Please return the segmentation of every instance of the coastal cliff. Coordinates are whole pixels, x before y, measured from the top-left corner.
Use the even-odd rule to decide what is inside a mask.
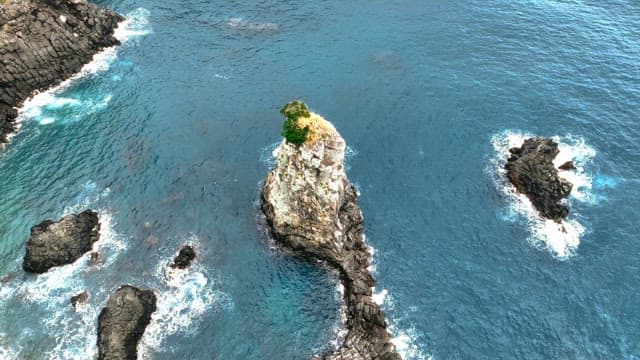
[[[80,70],[101,49],[120,44],[113,34],[119,22],[123,20],[121,16],[109,10],[103,9],[84,0],[0,0],[0,143],[5,142],[8,134],[14,131],[15,126],[14,122],[18,114],[16,109],[35,91],[41,91],[58,84]]]
[[[324,355],[322,359],[400,359],[388,333],[383,311],[372,299],[372,289],[376,282],[368,270],[371,256],[364,242],[362,213],[357,201],[357,191],[347,178],[344,167],[345,141],[332,125],[319,115],[308,112],[305,105],[300,102],[293,102],[283,108],[282,113],[288,118],[283,133],[288,140],[283,141],[278,150],[278,162],[276,168],[268,174],[262,192],[262,209],[271,233],[276,240],[304,257],[322,260],[339,271],[344,290],[344,299],[347,311],[346,327],[348,332],[342,345],[335,351]]]

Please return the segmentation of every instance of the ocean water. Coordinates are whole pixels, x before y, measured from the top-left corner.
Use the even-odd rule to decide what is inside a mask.
[[[638,240],[640,165],[640,5],[637,1],[306,1],[149,1],[115,0],[98,2],[128,16],[117,32],[124,45],[103,52],[78,75],[55,89],[35,96],[21,109],[20,129],[0,155],[0,359],[86,359],[96,356],[96,317],[112,291],[124,282],[156,289],[159,307],[138,349],[144,359],[305,359],[334,345],[341,332],[340,289],[332,272],[279,250],[265,235],[259,219],[258,199],[261,182],[273,163],[272,152],[279,140],[280,106],[298,97],[335,124],[349,144],[348,174],[361,193],[368,243],[375,255],[371,269],[377,278],[376,297],[386,312],[394,340],[405,359],[640,359],[640,244]],[[574,183],[570,215],[563,228],[538,218],[528,202],[506,183],[501,171],[507,149],[531,135],[554,137],[562,145],[558,162],[573,159],[579,170],[562,174]],[[101,212],[102,235],[95,247],[102,254],[99,266],[88,267],[86,257],[41,276],[24,275],[20,267],[30,227],[47,218],[53,219],[89,207]],[[199,254],[194,268],[167,272],[167,265],[183,243],[195,246]],[[68,298],[86,289],[90,302],[74,313]]]

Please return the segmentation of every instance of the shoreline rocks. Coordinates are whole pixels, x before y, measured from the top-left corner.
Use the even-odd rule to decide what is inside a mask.
[[[156,296],[152,290],[144,290],[128,285],[124,285],[111,295],[106,306],[100,313],[98,319],[98,347],[100,360],[128,360],[137,358],[137,346],[147,326],[150,322],[152,313],[156,311]]]
[[[97,213],[90,210],[86,210],[79,214],[71,214],[64,217],[57,222],[47,220],[31,228],[31,235],[26,244],[26,251],[22,266],[24,271],[32,273],[44,273],[53,267],[71,264],[91,250],[93,245],[99,238],[100,225]]]
[[[110,10],[103,9],[84,0],[0,0],[0,143],[7,142],[7,135],[15,131],[15,120],[18,115],[17,108],[36,91],[42,91],[58,84],[79,71],[83,65],[89,63],[94,55],[104,48],[119,45],[119,41],[113,36],[115,29],[124,18]]]
[[[568,216],[570,207],[560,202],[570,194],[573,185],[559,176],[558,170],[554,166],[553,161],[559,152],[557,143],[550,139],[544,138],[530,138],[525,140],[520,148],[516,147],[509,150],[511,154],[505,165],[508,179],[516,188],[518,192],[525,194],[543,217],[559,222]],[[573,163],[565,163],[560,168],[569,171],[573,167]]]
[[[300,126],[309,130],[307,140],[300,145],[283,141],[278,150],[278,165],[268,175],[263,188],[261,208],[272,236],[279,242],[304,257],[323,260],[339,271],[341,281],[344,287],[344,299],[347,311],[346,327],[348,332],[340,348],[323,355],[321,359],[400,359],[388,333],[383,311],[372,299],[372,288],[375,284],[375,280],[368,270],[371,256],[364,242],[363,233],[364,229],[362,213],[357,201],[357,191],[347,178],[344,169],[345,142],[333,125],[316,114],[310,113],[308,117],[297,120]]]

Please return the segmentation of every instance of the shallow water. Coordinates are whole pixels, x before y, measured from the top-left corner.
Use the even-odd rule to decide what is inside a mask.
[[[106,53],[60,89],[37,96],[22,109],[21,129],[0,156],[0,235],[0,359],[89,359],[95,352],[97,314],[112,291],[124,282],[156,288],[160,307],[138,350],[148,359],[304,359],[323,350],[335,338],[341,314],[335,278],[324,269],[274,249],[260,228],[257,203],[261,181],[273,162],[269,156],[279,138],[279,106],[298,97],[335,124],[350,145],[348,175],[361,192],[368,244],[373,247],[377,298],[384,306],[396,342],[406,359],[530,359],[575,358],[635,359],[640,357],[640,311],[635,304],[640,294],[640,246],[637,237],[640,160],[640,7],[636,2],[542,1],[273,2],[137,1],[99,1],[129,16],[119,33],[124,45]],[[578,185],[569,200],[572,209],[566,235],[543,221],[496,174],[505,158],[504,148],[528,134],[558,137],[564,158],[573,158],[581,170],[570,179]],[[88,207],[99,210],[104,231],[98,246],[104,262],[95,269],[82,260],[39,277],[22,274],[20,264],[31,225]],[[198,248],[197,266],[185,272],[166,273],[166,265],[183,243]],[[90,294],[89,305],[74,314],[68,298],[87,288]]]

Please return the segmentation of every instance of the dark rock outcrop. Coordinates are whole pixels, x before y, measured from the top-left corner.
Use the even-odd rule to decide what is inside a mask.
[[[84,291],[80,293],[71,297],[70,301],[74,310],[77,310],[78,307],[87,303],[89,295],[87,291]]]
[[[17,116],[16,108],[34,92],[44,90],[61,82],[80,70],[83,65],[91,61],[92,56],[104,48],[119,44],[118,40],[113,36],[114,30],[123,18],[109,10],[102,9],[84,0],[2,0],[0,4],[0,143],[6,142],[6,135],[14,130],[14,121]]]
[[[549,219],[559,222],[569,214],[569,207],[559,202],[568,196],[572,189],[571,183],[559,177],[557,169],[553,166],[553,161],[559,152],[557,143],[550,139],[542,138],[531,138],[526,140],[520,148],[513,148],[509,150],[511,154],[505,166],[508,178],[518,191],[526,195],[541,215]]]
[[[190,246],[187,245],[182,247],[178,255],[174,259],[173,263],[169,266],[172,268],[184,269],[188,267],[192,262],[196,256],[195,250]]]
[[[26,245],[26,252],[22,266],[25,271],[33,273],[43,273],[54,267],[73,263],[84,254],[91,251],[93,243],[98,240],[100,227],[97,214],[89,209],[79,214],[67,215],[57,222],[47,220],[31,228],[31,235]]]
[[[343,285],[347,316],[346,327],[348,332],[340,348],[323,355],[321,359],[374,359],[395,360],[401,358],[391,341],[383,311],[372,299],[372,291],[375,281],[368,268],[371,256],[364,242],[362,213],[357,201],[357,192],[344,173],[344,152],[346,145],[343,139],[331,124],[313,112],[309,118],[297,120],[309,128],[308,140],[300,146],[283,141],[278,150],[278,165],[268,175],[263,188],[261,208],[271,233],[276,240],[304,257],[322,260],[339,271],[341,281]]]
[[[128,360],[137,358],[137,345],[151,319],[151,315],[156,309],[156,296],[152,290],[142,290],[129,285],[124,285],[111,295],[105,308],[100,312],[98,320],[98,347],[100,360]]]
[[[576,168],[575,163],[574,165],[573,161],[567,161],[558,167],[558,169],[567,171],[570,170],[575,170]]]

